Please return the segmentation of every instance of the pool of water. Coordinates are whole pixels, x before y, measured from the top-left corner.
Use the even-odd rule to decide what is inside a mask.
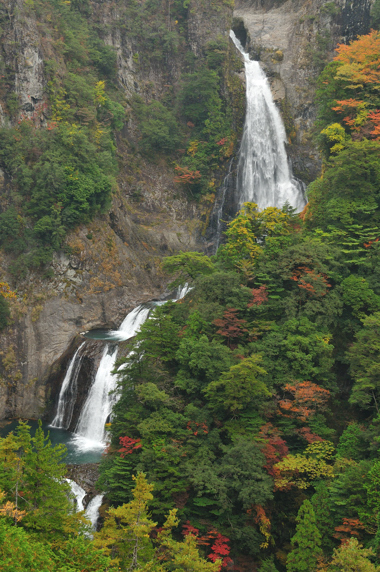
[[[45,433],[48,434],[52,445],[63,443],[67,449],[67,455],[64,461],[69,464],[74,464],[95,463],[100,461],[104,450],[104,444],[88,440],[80,437],[66,430],[62,429],[52,428],[48,424],[43,422],[42,427]],[[10,432],[15,430],[18,424],[18,420],[13,420],[0,427],[0,437],[4,437]],[[31,427],[31,432],[33,436],[38,425],[38,421],[28,419],[28,423]]]

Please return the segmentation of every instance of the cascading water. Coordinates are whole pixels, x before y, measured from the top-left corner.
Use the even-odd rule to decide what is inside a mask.
[[[76,512],[83,511],[84,509],[83,500],[86,495],[86,491],[79,485],[74,481],[70,479],[66,479],[66,480],[69,484],[72,492],[75,497],[75,508]]]
[[[78,348],[69,364],[66,374],[61,387],[56,415],[51,424],[51,427],[56,428],[68,428],[72,418],[76,394],[76,384],[80,369],[82,358],[80,351],[85,344],[84,341]]]
[[[118,330],[106,332],[107,338],[110,342],[105,345],[98,369],[79,417],[73,438],[66,444],[80,455],[93,451],[102,451],[106,445],[106,436],[105,425],[111,414],[113,406],[117,400],[117,396],[114,391],[116,387],[117,376],[112,374],[115,367],[118,351],[118,342],[127,340],[135,336],[154,308],[167,302],[152,301],[148,303],[139,305],[128,314]],[[71,422],[76,396],[76,384],[79,373],[83,353],[79,352],[84,344],[82,344],[73,357],[68,368],[61,388],[56,416],[51,424],[52,428],[67,428]],[[178,288],[173,301],[183,298],[191,288],[187,284]]]
[[[75,432],[74,440],[78,449],[82,451],[95,448],[99,448],[103,449],[106,443],[106,437],[105,424],[111,413],[116,400],[115,392],[117,377],[111,373],[114,369],[119,347],[116,345],[106,344],[101,361],[93,383],[90,389],[87,399],[81,412]],[[149,315],[153,307],[142,304],[137,307],[128,314],[113,337],[114,341],[125,341],[135,336],[138,332],[142,324],[148,319]]]
[[[90,501],[86,509],[85,516],[91,523],[93,531],[96,531],[98,518],[99,518],[99,509],[102,503],[103,497],[105,495],[97,495]]]
[[[75,443],[80,450],[99,448],[103,449],[105,445],[105,424],[112,409],[112,400],[110,394],[115,388],[115,377],[112,373],[117,357],[118,347],[107,344],[104,349],[102,357],[94,380],[79,418],[77,426],[75,430]]]
[[[93,531],[96,531],[99,514],[99,509],[102,503],[103,497],[105,495],[96,495],[88,504],[84,515],[91,523],[91,527]],[[75,505],[74,507],[76,512],[83,511],[84,509],[83,500],[86,495],[86,491],[79,485],[74,481],[70,479],[66,479],[70,486],[72,492],[75,497]]]
[[[292,177],[285,148],[286,138],[285,129],[279,112],[274,102],[268,81],[258,62],[251,60],[232,30],[230,36],[236,47],[243,56],[245,65],[247,109],[237,171],[237,186],[239,207],[245,202],[255,202],[260,210],[271,206],[280,208],[287,202],[299,212],[304,208],[306,202],[302,183]]]

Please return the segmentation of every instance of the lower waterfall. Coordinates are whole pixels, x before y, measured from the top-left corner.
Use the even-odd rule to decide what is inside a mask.
[[[99,509],[102,503],[103,497],[105,495],[97,495],[90,501],[86,509],[85,516],[91,523],[92,530],[96,532],[99,515]]]
[[[71,440],[68,445],[73,447],[78,453],[85,453],[89,451],[103,451],[106,445],[106,434],[105,425],[112,412],[112,408],[118,398],[114,392],[116,386],[117,376],[113,374],[118,353],[118,342],[127,340],[135,336],[156,306],[166,303],[166,301],[153,301],[138,306],[129,312],[117,330],[107,332],[107,343],[104,348],[100,363],[84,404]],[[82,359],[84,342],[75,353],[69,365],[60,391],[58,403],[57,412],[50,426],[54,428],[67,428],[71,420],[76,397],[75,389]],[[190,287],[186,284],[177,289],[173,302],[182,298],[190,291]]]
[[[70,479],[66,479],[70,486],[73,494],[75,498],[75,511],[78,512],[85,510],[85,517],[90,521],[92,530],[96,531],[99,514],[99,509],[102,503],[103,497],[105,495],[97,495],[91,499],[86,508],[86,510],[84,509],[83,500],[86,495],[86,491],[79,485],[74,481]]]
[[[69,484],[72,492],[75,497],[75,508],[76,512],[83,511],[84,509],[83,500],[86,495],[86,491],[79,485],[74,481],[70,479],[66,479],[66,480]]]
[[[90,389],[88,396],[81,412],[75,432],[75,444],[80,449],[104,448],[105,444],[105,424],[112,410],[113,399],[110,393],[115,389],[116,379],[112,372],[115,366],[118,350],[118,346],[107,344],[104,349],[102,357],[93,383]]]
[[[232,30],[230,36],[236,47],[243,56],[245,65],[247,109],[237,171],[237,187],[239,207],[245,202],[255,202],[261,210],[271,206],[281,208],[286,202],[299,213],[306,204],[303,184],[292,176],[285,148],[286,138],[286,132],[279,112],[274,102],[268,81],[258,61],[252,61]]]
[[[111,372],[114,370],[118,352],[118,346],[115,344],[106,344],[95,378],[81,412],[76,429],[75,428],[74,442],[78,449],[82,450],[97,448],[104,449],[106,442],[106,437],[105,424],[111,413],[115,400],[115,396],[112,392],[116,389],[116,376]],[[115,341],[125,341],[135,336],[139,331],[141,326],[147,319],[152,309],[144,305],[140,305],[128,314],[118,330],[115,333]]]
[[[59,398],[56,415],[51,423],[51,427],[56,428],[68,428],[71,422],[76,394],[76,384],[82,360],[82,355],[80,351],[85,344],[84,341],[78,348],[68,366],[62,385]]]

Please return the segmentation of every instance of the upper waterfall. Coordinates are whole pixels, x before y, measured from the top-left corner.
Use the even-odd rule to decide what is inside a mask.
[[[238,201],[240,206],[245,202],[253,202],[257,204],[260,210],[272,206],[280,208],[287,202],[298,212],[302,210],[306,203],[302,184],[292,177],[285,148],[286,138],[286,132],[279,112],[274,102],[268,81],[258,61],[252,61],[231,29],[230,36],[236,47],[244,57],[246,80],[246,89],[247,109],[238,165],[237,180]]]

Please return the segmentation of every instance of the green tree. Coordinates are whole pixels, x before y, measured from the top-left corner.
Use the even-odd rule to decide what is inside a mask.
[[[362,320],[363,327],[356,336],[356,340],[350,348],[347,355],[350,363],[350,368],[351,374],[355,382],[351,393],[350,402],[356,404],[365,409],[373,407],[379,412],[378,397],[380,386],[380,312],[376,312]]]
[[[170,275],[176,274],[177,276],[175,280],[169,285],[172,287],[183,285],[188,281],[192,281],[201,275],[207,275],[212,274],[215,270],[215,268],[209,257],[200,252],[183,252],[181,251],[177,254],[163,259],[162,264],[164,271]]]
[[[372,563],[369,558],[373,555],[372,550],[363,548],[356,538],[351,538],[348,542],[343,544],[338,548],[334,550],[334,554],[331,562],[328,568],[328,572],[378,572],[380,568]]]
[[[253,355],[232,366],[227,372],[222,374],[219,380],[211,382],[204,391],[209,401],[212,408],[221,408],[231,412],[234,416],[253,402],[259,406],[271,397],[271,393],[268,389],[263,380],[267,373],[261,365],[263,358],[259,355]]]
[[[182,542],[175,541],[172,536],[172,529],[178,526],[179,522],[176,516],[176,510],[171,510],[167,516],[163,526],[154,541],[150,538],[150,534],[157,525],[150,518],[148,512],[148,505],[153,499],[152,491],[155,486],[148,483],[144,473],[139,473],[135,479],[136,486],[133,491],[133,498],[129,503],[116,508],[109,509],[102,530],[95,535],[94,545],[105,550],[108,554],[112,555],[112,562],[118,565],[123,570],[139,570],[156,572],[177,569],[192,572],[217,572],[220,562],[213,563],[207,562],[199,556],[195,538],[190,535]]]
[[[321,547],[321,537],[318,529],[316,525],[314,510],[310,502],[306,499],[301,506],[296,519],[297,523],[295,535],[291,538],[292,549],[287,558],[287,572],[314,572],[317,568],[318,560],[322,554]]]

